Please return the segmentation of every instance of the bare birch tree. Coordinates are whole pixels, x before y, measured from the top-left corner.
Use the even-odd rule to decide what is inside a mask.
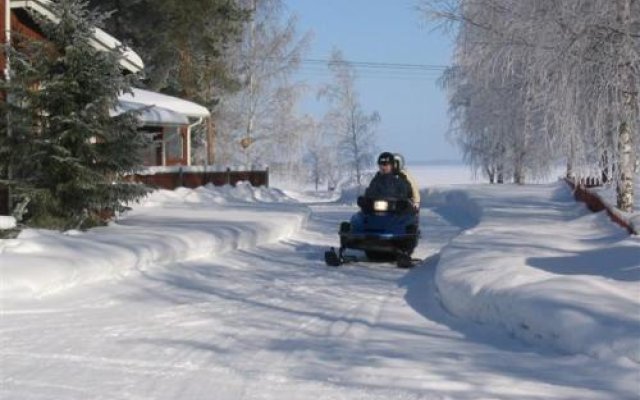
[[[286,168],[294,165],[292,159],[282,160],[283,156],[296,155],[298,167],[302,162],[301,138],[295,136],[305,133],[299,129],[301,117],[295,111],[295,104],[302,89],[301,84],[292,82],[292,73],[299,67],[302,56],[307,49],[310,38],[309,34],[299,37],[296,30],[296,19],[292,17],[284,18],[283,6],[280,0],[238,0],[242,7],[252,10],[252,18],[247,24],[242,42],[227,55],[241,83],[241,89],[232,95],[222,98],[218,113],[218,156],[220,162],[228,164],[242,164],[248,167],[258,164],[268,164],[273,166]]]
[[[333,75],[333,81],[319,90],[319,97],[329,100],[330,108],[324,119],[326,135],[335,137],[335,148],[338,155],[341,167],[346,168],[350,175],[354,177],[359,186],[364,173],[367,167],[372,166],[376,151],[375,138],[375,129],[380,120],[380,116],[376,111],[368,115],[363,109],[355,86],[356,74],[354,69],[344,58],[340,50],[334,49],[331,56],[328,66]]]
[[[334,138],[326,134],[322,128],[321,124],[309,117],[307,123],[308,134],[305,143],[305,152],[304,161],[308,172],[307,177],[308,181],[314,184],[315,190],[318,191],[320,186],[326,184],[328,190],[336,188],[340,178],[340,167],[338,164],[338,156],[336,152],[335,142]]]

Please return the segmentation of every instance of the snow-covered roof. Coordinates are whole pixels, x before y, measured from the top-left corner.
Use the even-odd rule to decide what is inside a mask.
[[[185,125],[189,124],[188,118],[184,115],[164,108],[153,106],[146,106],[144,104],[120,100],[116,109],[111,112],[112,117],[129,111],[140,110],[139,120],[144,125]]]
[[[10,0],[10,7],[13,9],[21,8],[33,12],[35,12],[51,21],[55,23],[60,20],[53,12],[51,8],[52,1],[48,0]],[[95,28],[93,37],[88,40],[97,50],[112,50],[122,46],[122,43],[101,29]],[[131,49],[125,47],[123,57],[120,63],[122,67],[132,72],[138,72],[144,68],[144,64],[140,56]]]
[[[141,110],[140,121],[146,125],[186,125],[190,123],[189,118],[202,118],[210,116],[209,111],[204,107],[192,102],[175,97],[141,89],[134,88],[132,93],[127,93],[119,96],[119,100],[118,107],[110,113],[114,116],[130,110]]]
[[[137,103],[162,108],[176,112],[192,118],[200,118],[209,117],[210,113],[207,108],[196,103],[179,98],[151,91],[135,88],[134,87],[132,95],[128,93],[123,95],[119,98],[121,101]]]

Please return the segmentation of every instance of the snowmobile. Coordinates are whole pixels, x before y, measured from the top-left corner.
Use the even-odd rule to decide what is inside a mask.
[[[357,201],[360,211],[352,216],[350,222],[342,222],[339,229],[340,247],[338,251],[333,248],[325,253],[325,263],[329,266],[339,266],[347,262],[358,261],[356,257],[345,255],[345,249],[363,250],[369,261],[396,261],[398,268],[411,268],[413,262],[411,255],[417,244],[420,236],[419,223],[419,213],[412,207],[412,203],[408,199],[386,198],[371,198],[360,196]]]

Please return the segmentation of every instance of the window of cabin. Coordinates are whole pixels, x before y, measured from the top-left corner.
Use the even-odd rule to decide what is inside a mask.
[[[163,165],[163,155],[162,148],[163,136],[161,127],[150,127],[148,126],[137,129],[144,137],[147,144],[143,152],[143,165],[148,166],[159,166]]]
[[[165,137],[165,145],[166,159],[167,161],[176,160],[182,160],[183,156],[183,138],[178,127],[174,127],[172,128],[166,128],[164,133]]]

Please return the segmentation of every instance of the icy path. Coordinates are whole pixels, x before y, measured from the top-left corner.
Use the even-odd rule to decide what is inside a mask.
[[[613,399],[634,398],[620,381],[625,372],[607,368],[586,357],[567,356],[526,346],[502,333],[454,319],[443,311],[435,294],[434,273],[440,248],[460,232],[428,209],[422,211],[424,237],[418,253],[427,260],[411,272],[378,265],[329,269],[321,262],[321,252],[335,241],[336,224],[350,215],[354,208],[318,203],[306,229],[283,242],[229,253],[218,259],[202,259],[161,267],[115,282],[83,286],[43,301],[24,302],[3,307],[0,329],[0,399],[314,399]]]

